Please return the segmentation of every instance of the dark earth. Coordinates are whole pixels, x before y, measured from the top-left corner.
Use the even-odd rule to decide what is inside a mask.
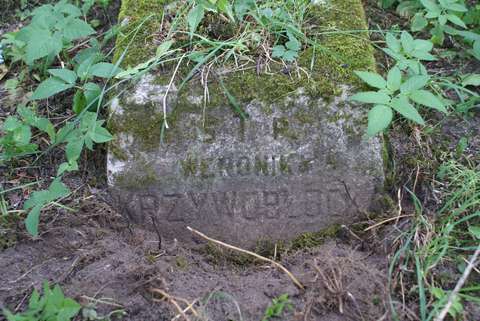
[[[343,227],[318,242],[307,240],[301,246],[289,249],[282,248],[277,251],[259,248],[259,253],[277,259],[306,286],[304,291],[297,288],[288,276],[271,265],[210,245],[202,249],[187,249],[176,243],[164,244],[159,248],[156,236],[150,232],[130,227],[124,218],[110,207],[106,191],[104,150],[84,154],[84,165],[78,173],[69,177],[67,183],[74,193],[62,203],[75,211],[64,208],[51,208],[42,215],[41,235],[34,240],[27,236],[20,220],[10,220],[0,226],[0,307],[7,307],[13,311],[23,311],[33,288],[39,289],[44,280],[60,284],[65,293],[85,306],[84,313],[95,310],[99,316],[109,316],[113,319],[146,321],[151,320],[170,320],[178,314],[171,300],[178,302],[182,308],[194,302],[200,320],[260,320],[272,299],[286,293],[292,301],[292,309],[288,309],[282,320],[313,320],[326,321],[361,320],[390,320],[388,289],[388,263],[396,248],[395,238],[411,224],[408,218],[401,218],[365,231],[369,226],[399,214],[411,214],[414,210],[406,197],[397,200],[398,186],[416,187],[417,194],[429,207],[426,211],[434,211],[436,206],[428,179],[441,161],[441,153],[453,153],[461,137],[471,137],[466,153],[478,158],[480,118],[477,111],[470,118],[452,118],[435,127],[430,135],[419,134],[416,128],[405,129],[400,123],[395,125],[390,137],[391,165],[390,174],[392,209],[377,217],[373,217],[349,227]],[[21,184],[27,179],[51,178],[63,154],[54,152],[39,164],[32,165],[26,162],[18,169],[0,168],[1,186],[5,189]],[[405,23],[402,18],[377,8],[376,1],[365,1],[371,29]],[[1,12],[0,34],[18,28],[18,19],[12,18],[17,7],[10,3]],[[456,61],[443,60],[430,68],[446,72],[460,68],[479,71],[478,65]],[[15,99],[0,87],[0,116],[7,116],[12,112]],[[119,1],[115,1],[108,12],[98,10],[94,13],[103,21],[104,28],[115,21]],[[5,195],[10,205],[20,209],[26,195],[18,192]],[[410,311],[416,311],[418,304],[407,299],[402,320],[417,320]],[[61,97],[50,102],[51,112],[64,116],[66,107]],[[480,320],[479,311],[471,307],[469,312],[472,320]],[[390,63],[379,56],[379,70]],[[398,213],[397,202],[401,203],[403,212]]]

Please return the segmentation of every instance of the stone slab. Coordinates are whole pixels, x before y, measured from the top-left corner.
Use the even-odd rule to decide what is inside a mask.
[[[210,102],[204,105],[204,89],[195,78],[180,92],[174,84],[169,90],[167,101],[169,130],[163,127],[163,100],[171,74],[168,68],[145,75],[136,85],[114,101],[111,108],[110,127],[116,136],[108,152],[108,180],[117,208],[136,224],[149,228],[157,228],[163,237],[192,243],[194,237],[185,228],[190,225],[212,237],[237,245],[251,247],[259,240],[286,240],[306,232],[317,232],[335,225],[352,223],[375,206],[375,199],[383,185],[382,141],[378,138],[368,139],[364,136],[367,110],[349,101],[348,97],[357,85],[351,70],[374,68],[373,54],[368,42],[357,36],[321,37],[328,51],[318,52],[310,77],[279,72],[273,75],[244,72],[225,76],[225,86],[238,101],[248,116],[245,120],[234,112],[225,92],[213,81],[209,84]],[[319,24],[347,30],[366,28],[360,0],[329,0],[317,13]],[[298,61],[309,66],[312,53],[307,50]],[[123,15],[129,9],[122,8]]]

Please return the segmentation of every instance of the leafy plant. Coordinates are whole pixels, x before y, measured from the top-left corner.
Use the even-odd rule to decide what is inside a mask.
[[[35,127],[40,130],[48,134],[51,140],[55,140],[55,131],[53,126],[50,121],[46,118],[36,116],[33,110],[21,105],[17,111],[20,117],[12,116],[7,117],[0,130],[5,134],[0,139],[0,163],[11,160],[13,158],[28,154],[37,151],[38,147],[36,144],[31,143],[32,133],[31,127]]]
[[[373,136],[387,128],[390,124],[393,118],[393,111],[395,111],[405,118],[421,125],[424,125],[424,120],[417,110],[421,105],[445,113],[447,112],[444,104],[441,98],[425,88],[431,78],[427,75],[414,75],[408,76],[402,75],[402,71],[397,67],[393,67],[388,73],[386,80],[377,73],[361,71],[355,73],[370,86],[377,89],[377,91],[360,92],[352,96],[351,99],[363,103],[373,104],[375,106],[368,112],[368,127],[367,132],[369,136]]]
[[[285,310],[292,310],[293,306],[289,298],[288,294],[283,294],[278,297],[273,299],[271,304],[266,310],[263,317],[262,321],[267,321],[272,320],[272,318],[280,317],[284,314]]]
[[[411,28],[412,31],[421,31],[431,24],[433,26],[430,31],[432,36],[432,41],[435,43],[442,44],[445,37],[444,33],[455,34],[455,29],[449,24],[466,29],[467,27],[458,13],[464,13],[468,11],[467,7],[464,5],[463,1],[455,0],[419,0],[423,7],[423,10],[418,11],[414,16],[412,21]]]
[[[396,66],[403,71],[407,69],[414,74],[427,74],[427,71],[420,61],[432,61],[437,60],[435,56],[431,54],[433,48],[433,44],[431,41],[420,39],[414,39],[411,34],[405,31],[402,31],[399,38],[395,37],[392,33],[387,33],[386,40],[387,48],[382,49],[385,53],[396,60]]]
[[[73,319],[79,312],[81,307],[75,300],[65,297],[60,287],[56,285],[51,289],[47,281],[43,286],[43,297],[35,290],[33,291],[29,301],[27,311],[22,313],[14,314],[7,309],[3,309],[3,313],[8,321],[68,321]]]
[[[63,49],[71,47],[73,41],[94,34],[94,30],[88,23],[81,19],[82,13],[81,9],[65,0],[61,0],[55,5],[46,4],[35,9],[32,13],[32,18],[30,24],[24,27],[19,31],[9,35],[2,41],[11,47],[6,52],[7,56],[11,57],[15,61],[21,60],[31,67],[34,67],[39,59],[43,59],[43,66],[48,66],[54,61],[55,57],[61,53]]]

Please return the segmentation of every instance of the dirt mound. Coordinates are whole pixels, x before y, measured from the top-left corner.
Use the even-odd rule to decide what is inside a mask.
[[[91,208],[74,216],[66,216],[54,224],[39,240],[22,242],[0,253],[0,304],[14,310],[21,310],[34,287],[39,289],[44,280],[61,284],[66,294],[77,299],[84,305],[96,310],[98,314],[105,315],[115,310],[125,310],[127,320],[169,320],[178,313],[165,295],[171,296],[181,306],[195,302],[194,308],[201,320],[261,320],[272,299],[287,293],[294,309],[286,309],[284,320],[372,320],[384,315],[385,280],[383,276],[386,266],[386,259],[380,256],[354,250],[351,246],[330,241],[319,247],[284,256],[282,262],[306,287],[305,291],[298,290],[287,276],[272,266],[258,263],[242,266],[227,263],[217,264],[199,251],[187,249],[175,244],[164,244],[160,251],[155,236],[143,230],[130,230],[119,215],[99,205],[95,210]]]

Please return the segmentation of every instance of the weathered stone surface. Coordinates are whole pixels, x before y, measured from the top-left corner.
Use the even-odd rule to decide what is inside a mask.
[[[311,78],[294,74],[257,75],[253,72],[238,73],[225,77],[225,86],[238,101],[249,118],[243,121],[233,110],[223,90],[216,82],[209,83],[210,102],[204,105],[203,88],[195,79],[180,91],[173,85],[169,90],[167,100],[169,129],[163,128],[163,100],[171,74],[165,71],[145,75],[132,90],[115,100],[112,106],[110,125],[117,138],[110,146],[108,158],[109,183],[119,209],[135,223],[158,229],[164,237],[190,242],[193,237],[185,228],[191,226],[213,237],[242,246],[253,246],[258,239],[289,239],[306,232],[317,232],[336,224],[347,224],[356,220],[360,214],[371,210],[376,194],[383,186],[382,144],[380,140],[364,137],[367,110],[348,101],[348,96],[356,84],[352,75],[352,69],[371,69],[375,67],[371,47],[362,38],[339,35],[320,38],[328,52],[317,52]],[[321,25],[348,30],[366,28],[360,0],[332,0],[319,3],[314,14]],[[306,66],[310,65],[312,54],[308,49],[299,60]]]

